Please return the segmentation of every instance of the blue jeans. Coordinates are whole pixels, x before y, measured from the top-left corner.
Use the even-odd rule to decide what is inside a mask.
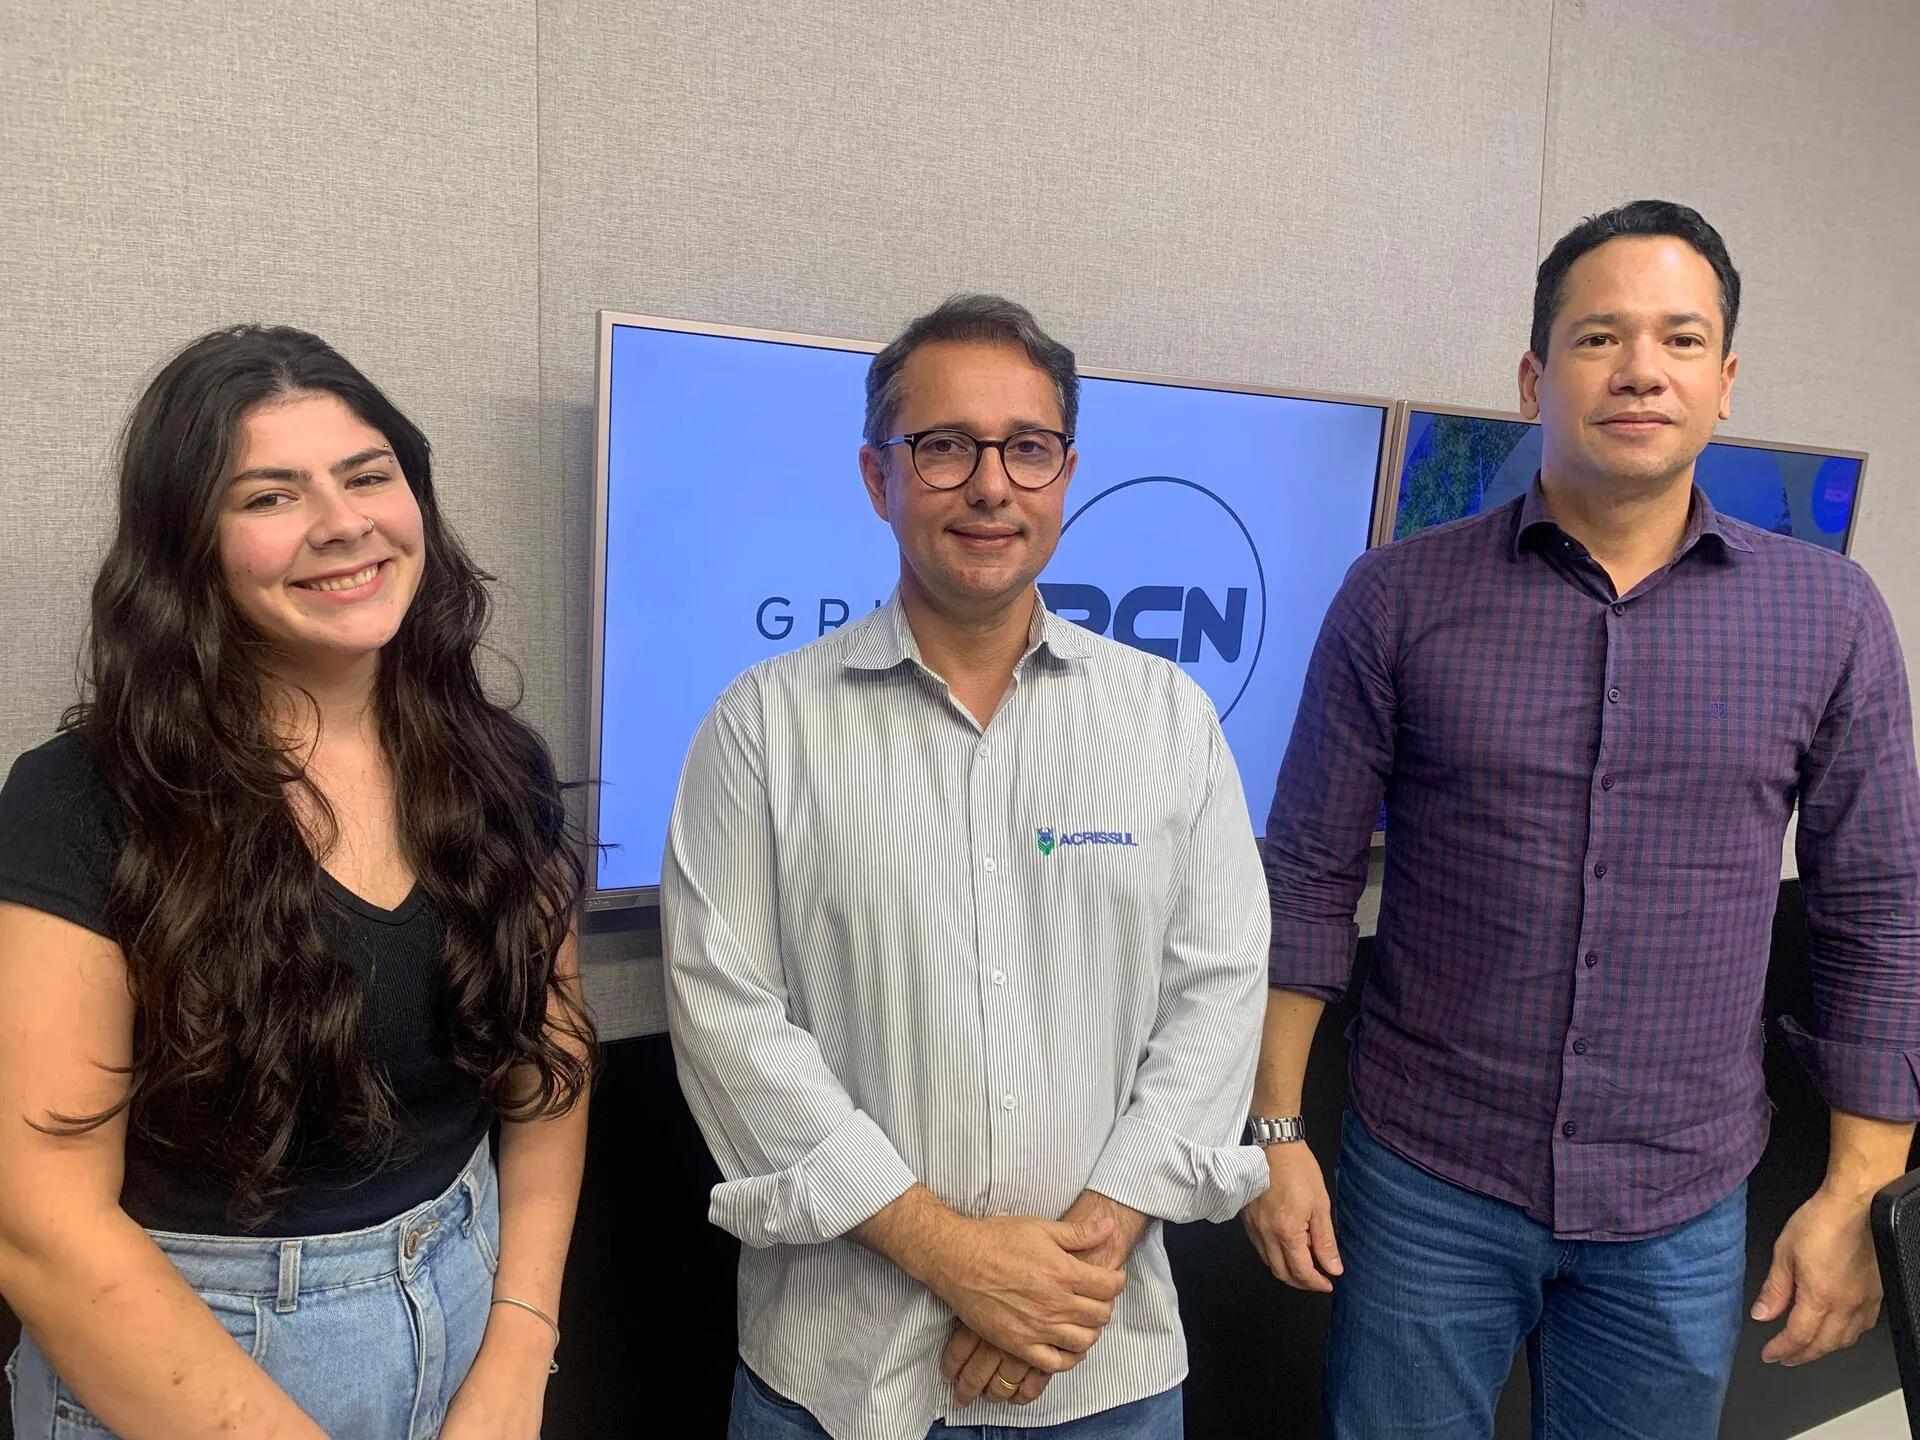
[[[1327,1435],[1333,1440],[1392,1440],[1413,1436],[1489,1440],[1497,1399],[1523,1337],[1529,1354],[1534,1440],[1714,1440],[1742,1318],[1746,1187],[1673,1232],[1632,1242],[1560,1241],[1516,1207],[1444,1182],[1385,1148],[1350,1111],[1344,1122],[1333,1215],[1345,1275],[1336,1281],[1324,1386]]]
[[[149,1233],[234,1339],[332,1440],[426,1440],[437,1433],[449,1404],[478,1350],[488,1317],[499,1232],[497,1188],[486,1141],[444,1194],[380,1226],[349,1233],[285,1240]],[[8,1365],[14,1433],[23,1440],[112,1440],[109,1433],[51,1368],[32,1338],[25,1334]]]
[[[937,1420],[927,1434],[927,1440],[1183,1440],[1183,1411],[1180,1385],[1159,1394],[1071,1421],[1044,1427],[994,1426],[950,1426]],[[727,1440],[826,1440],[827,1433],[807,1409],[781,1396],[742,1363],[737,1366]]]

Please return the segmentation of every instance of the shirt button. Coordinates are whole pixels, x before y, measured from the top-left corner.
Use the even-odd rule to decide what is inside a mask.
[[[1003,986],[1007,980],[1004,971],[996,970],[991,973],[991,980],[994,985],[999,986]]]
[[[1614,777],[1610,774],[1604,774],[1601,779],[1601,786],[1603,790],[1611,790],[1614,785]]]
[[[1562,1132],[1563,1136],[1570,1138],[1574,1137],[1577,1132],[1577,1125],[1573,1122],[1569,1121],[1562,1125]]]
[[[1585,1055],[1588,1050],[1588,1042],[1584,1039],[1576,1039],[1573,1043],[1572,1047],[1573,1051],[1576,1055]]]
[[[1611,607],[1613,614],[1617,616],[1624,615],[1625,609],[1625,604],[1616,602]]]
[[[991,873],[995,871],[996,867],[994,859],[989,855],[984,858],[984,868],[987,872]]]
[[[982,759],[988,759],[991,755],[991,746],[983,742],[978,748],[978,756]]]
[[[1607,692],[1607,699],[1611,702],[1617,703],[1620,698],[1620,691],[1618,687],[1610,687]]]
[[[1003,1109],[1010,1111],[1016,1107],[1016,1099],[1013,1094],[1008,1093],[1002,1096],[1001,1101]]]
[[[1596,878],[1604,878],[1608,872],[1608,866],[1606,862],[1602,861],[1595,864],[1593,868],[1593,873]]]
[[[1597,952],[1589,951],[1584,958],[1585,964],[1590,968],[1596,966],[1599,958]]]

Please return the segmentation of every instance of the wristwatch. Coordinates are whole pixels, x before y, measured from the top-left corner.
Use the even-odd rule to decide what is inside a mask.
[[[1248,1117],[1248,1130],[1252,1144],[1263,1147],[1275,1144],[1299,1142],[1305,1139],[1303,1117],[1299,1115],[1281,1118],[1269,1118],[1255,1114]]]

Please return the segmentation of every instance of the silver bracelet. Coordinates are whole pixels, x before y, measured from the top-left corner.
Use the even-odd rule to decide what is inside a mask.
[[[555,1320],[543,1310],[529,1302],[509,1297],[494,1297],[491,1302],[491,1307],[503,1304],[514,1306],[532,1313],[548,1326],[554,1336],[557,1350],[561,1338],[559,1328]],[[549,1375],[557,1374],[558,1368],[557,1358],[550,1363]]]

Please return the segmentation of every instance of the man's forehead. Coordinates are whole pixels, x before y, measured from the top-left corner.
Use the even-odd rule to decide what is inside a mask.
[[[1706,257],[1678,237],[1660,236],[1615,237],[1578,258],[1569,269],[1560,289],[1553,325],[1561,332],[1595,326],[1649,325],[1698,328],[1717,334],[1724,323],[1724,300],[1718,274]]]

